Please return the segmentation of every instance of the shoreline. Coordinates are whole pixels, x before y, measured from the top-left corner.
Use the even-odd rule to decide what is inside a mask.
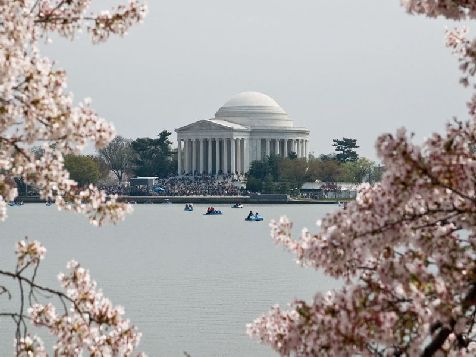
[[[324,200],[304,199],[295,199],[287,197],[267,197],[267,195],[255,195],[251,196],[119,196],[117,201],[141,204],[151,204],[178,203],[183,204],[187,203],[200,204],[233,204],[239,202],[245,204],[245,203],[264,204],[336,204],[340,202],[350,201],[349,200],[343,199],[339,200],[335,199]],[[16,199],[25,203],[46,203],[46,200],[36,197],[24,197],[20,196]]]

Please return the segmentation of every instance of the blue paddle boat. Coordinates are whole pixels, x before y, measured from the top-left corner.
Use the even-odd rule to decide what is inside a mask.
[[[193,204],[186,204],[184,208],[184,211],[188,211],[189,212],[193,211]]]
[[[253,215],[249,217],[247,217],[246,216],[245,221],[249,221],[254,222],[259,221],[263,221],[264,218],[262,216],[258,215]]]
[[[214,210],[212,211],[208,211],[204,214],[207,215],[221,215],[224,213],[220,210]]]
[[[243,204],[239,203],[236,203],[231,206],[233,208],[242,208],[244,207]]]

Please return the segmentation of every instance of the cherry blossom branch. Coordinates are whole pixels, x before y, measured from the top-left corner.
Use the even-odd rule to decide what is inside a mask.
[[[34,326],[46,328],[59,339],[54,347],[56,354],[65,355],[76,354],[83,349],[90,351],[94,350],[101,354],[131,356],[140,339],[140,335],[135,327],[130,325],[129,321],[122,318],[123,311],[121,307],[113,307],[109,300],[96,288],[96,283],[90,279],[89,273],[75,261],[69,262],[67,267],[71,271],[66,275],[62,274],[58,277],[66,292],[40,285],[35,282],[40,261],[44,258],[46,250],[39,242],[24,240],[17,243],[17,267],[15,272],[0,270],[0,275],[18,281],[19,297],[19,303],[18,312],[0,312],[0,317],[11,317],[16,326],[15,335],[15,349],[17,356],[26,351],[33,351],[37,353],[44,353],[44,347],[42,341],[37,337],[30,338],[26,321],[30,321]],[[63,304],[63,314],[57,314],[54,306],[50,303],[43,305],[37,301],[33,302],[31,298],[35,291],[48,294],[48,298],[56,297]],[[29,288],[29,299],[26,301],[26,292]],[[24,275],[31,270],[31,278]],[[72,306],[67,308],[67,303]],[[28,314],[25,313],[28,308]]]

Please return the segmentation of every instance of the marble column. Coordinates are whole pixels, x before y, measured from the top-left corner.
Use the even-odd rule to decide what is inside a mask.
[[[185,139],[184,142],[185,163],[185,174],[188,174],[189,172],[190,162],[189,143],[189,139]]]
[[[218,138],[215,138],[215,144],[216,154],[215,158],[216,168],[216,175],[218,175],[220,168],[220,143]]]
[[[304,141],[305,143],[304,139],[302,139],[300,140],[301,148],[301,158],[304,158],[305,156],[304,151],[305,153],[304,146]]]
[[[305,158],[308,159],[308,140],[305,140]]]
[[[235,174],[236,170],[235,159],[235,145],[236,147],[235,139],[231,138],[230,141],[230,151],[231,149],[230,156],[230,172],[233,174]]]
[[[275,139],[275,155],[279,157],[280,155],[280,141],[279,139]]]
[[[240,174],[242,173],[241,164],[241,139],[236,139],[237,143],[236,151],[237,153],[236,157],[237,155],[236,165],[238,174]]]
[[[178,163],[178,174],[179,176],[182,175],[182,139],[180,138],[178,138],[177,159]]]
[[[270,156],[270,139],[265,139],[266,141],[266,156]]]
[[[197,160],[196,140],[197,139],[192,139],[191,143],[192,147],[192,174],[194,175],[197,168],[196,166]]]
[[[283,157],[286,158],[288,157],[288,139],[285,139],[284,142],[283,149],[284,153],[283,151]]]
[[[199,148],[200,154],[199,152],[200,158],[199,165],[200,175],[202,175],[204,171],[204,140],[205,139],[201,138],[199,140]]]
[[[212,175],[213,171],[212,156],[212,138],[209,138],[207,139],[208,143],[208,157],[207,164],[208,174],[211,175]]]
[[[262,153],[261,142],[261,138],[257,139],[257,160],[260,161],[262,160]]]
[[[228,172],[228,147],[227,149],[228,143],[228,138],[224,138],[226,139],[223,139],[223,170],[224,174],[227,174]]]
[[[246,139],[243,140],[243,150],[244,154],[243,156],[244,162],[243,169],[243,173],[245,173],[249,171],[250,161],[250,156],[249,143],[250,145],[249,139],[244,138]]]

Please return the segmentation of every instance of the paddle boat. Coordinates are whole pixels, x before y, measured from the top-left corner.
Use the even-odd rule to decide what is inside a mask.
[[[244,207],[243,204],[239,203],[236,203],[231,206],[233,208],[242,208]]]
[[[254,222],[255,221],[263,221],[264,218],[261,216],[257,214],[250,216],[245,218],[245,221],[250,221]]]
[[[11,201],[7,203],[9,204],[8,205],[12,207],[13,206],[20,206],[24,205],[24,202],[22,201]]]
[[[212,207],[211,206],[211,210],[210,207],[205,214],[206,215],[221,215],[224,213],[220,210],[217,210]]]
[[[191,204],[186,204],[184,208],[184,211],[189,211],[189,212],[193,211],[193,204],[189,203]]]
[[[47,207],[51,206],[52,204],[53,206],[53,202],[47,201],[46,204]]]

